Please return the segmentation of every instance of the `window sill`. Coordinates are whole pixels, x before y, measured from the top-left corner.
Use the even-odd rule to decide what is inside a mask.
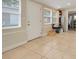
[[[19,26],[15,26],[9,27],[2,27],[2,29],[11,29],[20,28],[21,26],[20,24]]]

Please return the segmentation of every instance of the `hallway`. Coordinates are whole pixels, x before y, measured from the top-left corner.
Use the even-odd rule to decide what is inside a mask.
[[[47,36],[38,38],[28,42],[28,43],[25,44],[12,50],[8,51],[4,53],[3,54],[3,59],[76,59],[76,58],[75,54],[76,56],[75,52],[76,54],[75,49],[76,45],[75,47],[76,39],[76,35],[75,31],[68,31],[70,32],[65,32],[57,34],[53,36]]]

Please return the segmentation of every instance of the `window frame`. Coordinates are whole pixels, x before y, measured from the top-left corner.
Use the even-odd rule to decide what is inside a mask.
[[[2,29],[11,29],[20,28],[22,26],[21,23],[21,0],[19,0],[19,18],[18,25],[16,26],[14,26],[2,27]]]
[[[50,22],[46,23],[44,21],[44,24],[52,24],[53,19],[52,21],[52,19],[53,15],[52,17],[53,12],[52,9],[48,8],[45,7],[44,10],[46,10],[50,12],[50,16],[47,16],[43,14],[43,20],[45,16],[45,18],[50,18]]]

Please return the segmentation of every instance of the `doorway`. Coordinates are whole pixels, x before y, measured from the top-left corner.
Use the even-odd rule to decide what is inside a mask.
[[[69,14],[68,15],[68,30],[76,30],[76,13],[71,13]]]
[[[41,36],[42,34],[42,9],[41,11],[42,6],[41,5],[34,2],[35,1],[27,0],[27,36],[28,34],[27,38],[28,36],[28,41],[36,38]]]

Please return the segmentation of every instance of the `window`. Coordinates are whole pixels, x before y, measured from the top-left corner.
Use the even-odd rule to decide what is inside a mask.
[[[52,24],[52,10],[47,8],[44,8],[44,13],[43,14],[44,20],[44,24]]]
[[[16,28],[21,27],[21,7],[20,9],[21,5],[21,2],[20,4],[21,0],[2,0],[3,5],[2,6],[2,25],[3,29],[5,29]]]

